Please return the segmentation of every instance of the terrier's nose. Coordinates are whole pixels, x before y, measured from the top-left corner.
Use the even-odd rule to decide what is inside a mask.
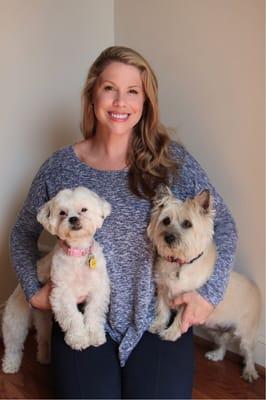
[[[166,234],[164,237],[164,238],[166,242],[166,243],[170,244],[174,242],[176,238],[175,237],[173,234]]]
[[[74,216],[69,218],[69,222],[72,224],[76,224],[79,220],[79,218]]]

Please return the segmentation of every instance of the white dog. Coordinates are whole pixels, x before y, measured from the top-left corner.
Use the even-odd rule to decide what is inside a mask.
[[[212,208],[212,198],[207,190],[202,192],[193,198],[183,202],[176,199],[168,188],[160,185],[155,198],[150,223],[148,227],[148,235],[157,250],[157,257],[155,265],[155,279],[157,286],[157,311],[155,320],[150,328],[151,332],[160,334],[162,339],[174,341],[182,335],[180,329],[183,307],[180,307],[172,324],[168,327],[171,312],[169,305],[170,301],[182,293],[198,289],[208,280],[212,273],[216,259],[216,248],[213,239],[214,212]],[[239,273],[232,272],[224,299],[213,311],[205,324],[206,327],[215,330],[215,339],[220,348],[206,354],[207,358],[215,361],[222,360],[225,354],[227,342],[233,335],[240,339],[240,347],[244,356],[245,366],[243,372],[243,378],[249,381],[259,378],[254,366],[252,351],[255,342],[260,314],[260,297],[258,289],[254,284]]]
[[[93,238],[95,233],[102,225],[104,220],[111,212],[110,204],[88,189],[81,186],[73,190],[67,189],[61,191],[43,206],[36,217],[47,231],[59,238],[55,248],[38,263],[38,277],[41,282],[47,282],[50,276],[53,286],[50,299],[55,318],[65,333],[65,342],[74,349],[81,350],[91,345],[98,346],[106,342],[105,331],[105,322],[108,309],[110,293],[110,286],[104,257],[101,247]],[[36,310],[30,307],[25,298],[20,285],[18,286],[8,300],[4,311],[2,328],[5,350],[3,361],[3,371],[7,373],[13,373],[19,370],[22,357],[23,346],[32,318],[37,331],[38,352],[37,357],[38,361],[44,363],[49,362],[49,351],[51,320],[51,313]],[[84,313],[79,312],[76,300],[81,297],[86,297]]]

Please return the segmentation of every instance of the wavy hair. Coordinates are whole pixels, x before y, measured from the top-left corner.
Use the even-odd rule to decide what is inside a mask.
[[[98,57],[90,68],[82,94],[82,111],[81,130],[85,139],[91,137],[95,134],[97,121],[93,111],[92,100],[93,92],[97,79],[106,67],[113,62],[118,62],[137,67],[140,72],[145,98],[142,116],[135,128],[128,148],[127,157],[127,164],[129,167],[129,186],[132,192],[137,196],[150,199],[154,196],[157,185],[161,183],[169,185],[174,175],[177,175],[179,166],[177,162],[171,158],[169,149],[170,139],[167,129],[159,122],[158,91],[158,83],[155,75],[152,69],[148,63],[141,55],[131,48],[119,46],[113,46],[104,50]]]

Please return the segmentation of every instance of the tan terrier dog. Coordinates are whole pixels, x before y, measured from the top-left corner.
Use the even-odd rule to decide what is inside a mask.
[[[216,247],[213,239],[214,227],[214,217],[215,213],[212,207],[212,198],[208,190],[203,191],[194,197],[183,202],[175,198],[168,187],[160,185],[155,198],[148,230],[148,235],[155,247],[157,254],[154,270],[155,281],[157,285],[157,311],[155,320],[150,328],[151,332],[160,334],[161,339],[175,341],[181,336],[181,320],[184,307],[180,307],[172,324],[168,328],[171,312],[169,304],[176,297],[185,292],[193,291],[201,287],[209,278],[213,272],[216,259]],[[215,361],[222,360],[225,354],[227,341],[233,336],[240,339],[240,347],[243,353],[245,365],[243,372],[243,378],[250,382],[258,377],[254,364],[252,351],[255,343],[260,315],[260,297],[258,289],[254,284],[242,275],[236,272],[231,272],[228,286],[224,298],[214,310],[205,323],[206,327],[215,331],[215,339],[219,347],[215,350],[206,354],[207,358]]]

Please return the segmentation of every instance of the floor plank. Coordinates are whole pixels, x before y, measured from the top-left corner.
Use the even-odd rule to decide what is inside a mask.
[[[193,394],[193,399],[265,399],[265,375],[263,369],[259,367],[260,378],[251,384],[246,382],[240,377],[242,370],[242,364],[240,357],[229,353],[223,361],[217,362],[209,361],[204,357],[204,353],[212,348],[212,345],[203,339],[197,338],[195,339],[196,347],[196,370]]]
[[[196,345],[196,372],[193,393],[193,399],[265,399],[265,377],[261,372],[261,377],[255,382],[251,384],[247,383],[240,378],[241,370],[241,364],[238,358],[227,358],[222,362],[215,363],[207,360],[204,356],[205,351],[210,350],[210,344],[201,339],[195,339]],[[41,365],[36,362],[35,342],[33,334],[30,335],[25,344],[25,353],[22,366],[18,374],[6,375],[0,369],[0,399],[52,399],[54,396],[50,378],[50,367]],[[2,359],[3,351],[3,346],[0,342],[0,356]]]

